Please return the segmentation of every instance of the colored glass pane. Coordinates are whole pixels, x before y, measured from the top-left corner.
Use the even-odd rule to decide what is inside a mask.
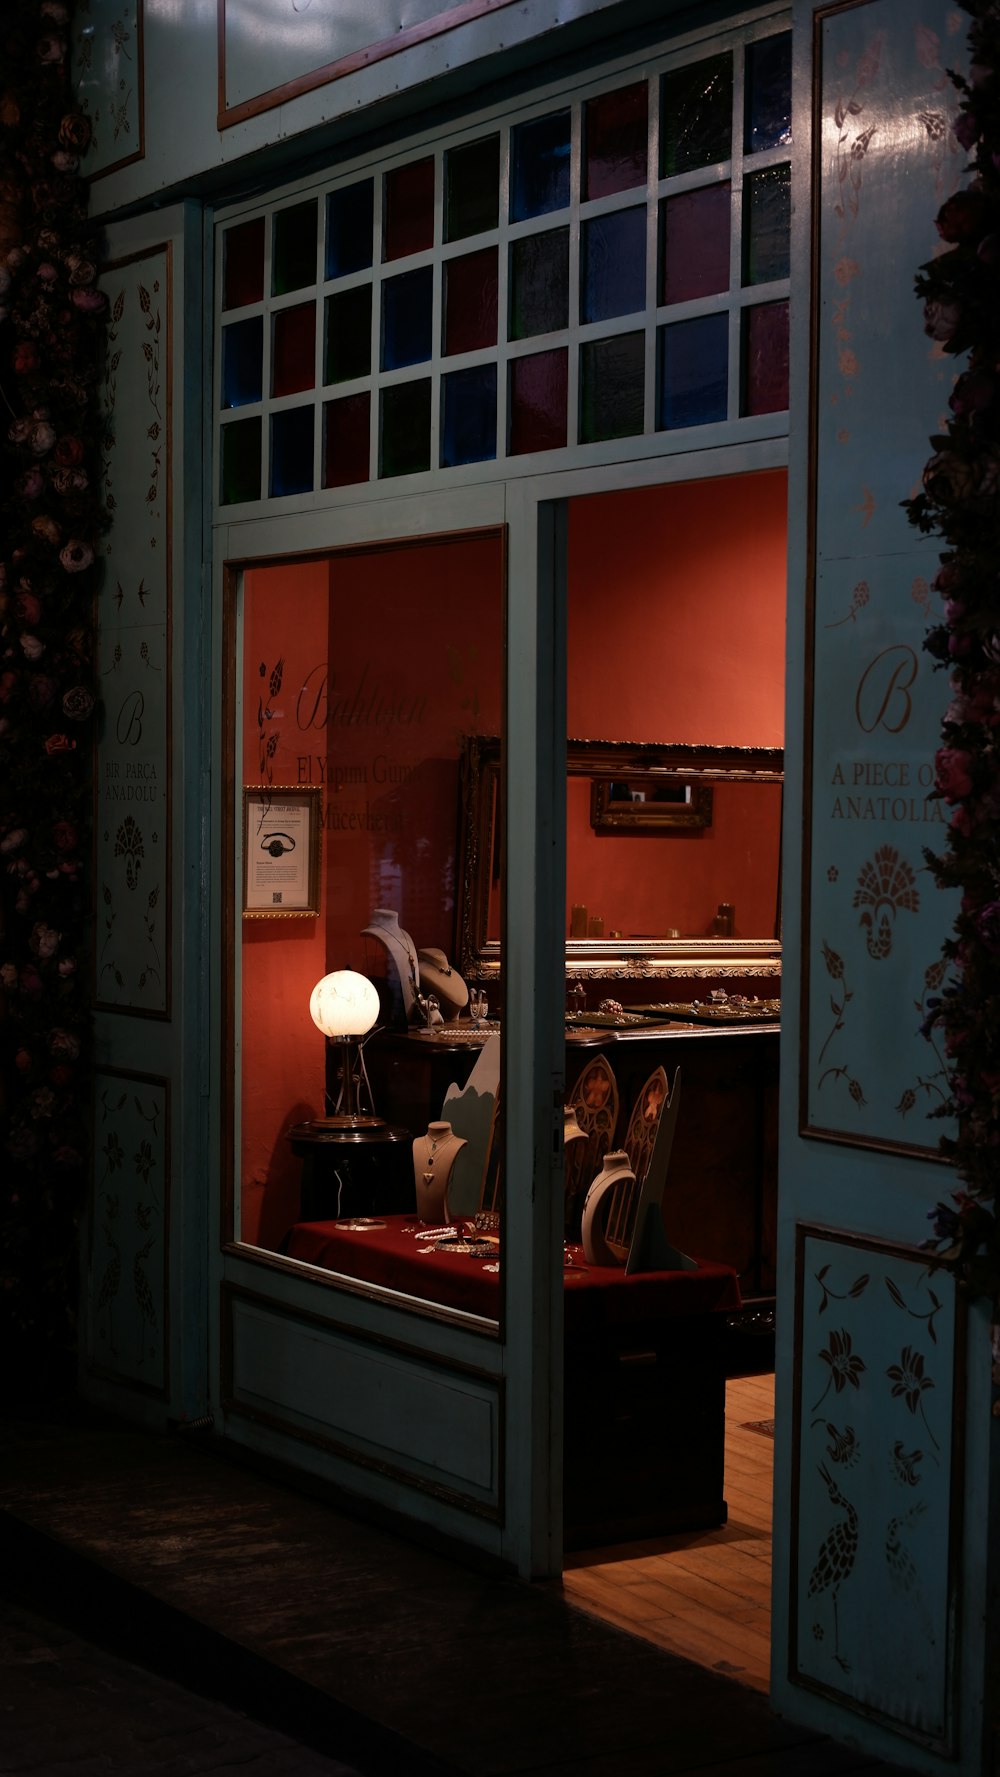
[[[558,228],[521,238],[510,245],[509,256],[510,339],[520,339],[565,328],[568,323],[569,299],[569,229]]]
[[[593,199],[644,184],[647,176],[647,127],[648,99],[646,82],[642,82],[593,98],[586,103],[584,133],[584,197]]]
[[[732,55],[725,54],[704,59],[664,75],[661,91],[661,178],[730,160],[731,156],[733,93]]]
[[[434,238],[434,158],[430,157],[391,171],[384,178],[384,260],[390,261],[431,248]]]
[[[791,32],[762,39],[748,46],[746,59],[744,151],[751,152],[789,144],[792,140],[791,117]]]
[[[326,278],[337,278],[361,271],[373,264],[374,184],[368,179],[329,195],[327,204]]]
[[[232,504],[258,500],[261,493],[261,457],[262,419],[258,416],[229,423],[221,428],[221,503]]]
[[[369,283],[329,296],[326,305],[326,331],[324,377],[326,383],[342,382],[371,374],[371,355],[372,290]]]
[[[446,467],[496,458],[497,392],[497,372],[494,363],[453,372],[443,378],[441,465]]]
[[[511,133],[511,158],[510,216],[512,221],[520,221],[566,207],[570,203],[571,115],[568,110],[515,126]]]
[[[509,454],[515,455],[564,447],[567,441],[568,354],[565,347],[514,359],[510,365],[510,393]]]
[[[784,411],[788,408],[789,304],[784,301],[750,308],[743,316],[743,413],[750,415]]]
[[[495,246],[478,252],[450,260],[445,267],[445,355],[451,355],[493,346],[497,343],[498,283],[498,255]]]
[[[380,474],[383,478],[421,472],[430,469],[431,380],[427,378],[396,385],[383,390],[381,400]]]
[[[324,404],[324,457],[323,486],[328,488],[365,482],[369,479],[371,398],[368,390]]]
[[[446,239],[453,242],[496,227],[499,213],[499,136],[495,135],[448,151],[445,160],[446,219]]]
[[[232,324],[222,329],[222,377],[221,404],[223,408],[232,408],[261,400],[263,392],[263,317],[255,316]]]
[[[387,280],[382,287],[382,368],[388,371],[430,359],[432,348],[433,267],[428,266]]]
[[[722,313],[700,317],[662,328],[660,334],[658,425],[660,429],[673,429],[704,424],[725,419],[728,411],[728,314]]]
[[[315,283],[317,276],[317,204],[315,199],[274,213],[272,243],[272,294],[280,295]]]
[[[744,238],[745,250],[744,283],[752,285],[789,277],[790,262],[791,168],[785,165],[765,168],[749,176],[744,185]]]
[[[635,435],[643,431],[645,348],[644,334],[640,332],[587,343],[581,348],[580,443]]]
[[[594,322],[639,311],[645,307],[646,237],[646,208],[633,208],[592,219],[582,225],[580,262],[581,284],[581,321]]]
[[[660,303],[670,305],[728,291],[730,283],[731,195],[729,181],[680,193],[666,199],[661,206],[662,231]]]
[[[278,497],[310,491],[314,485],[313,468],[314,409],[311,405],[273,414],[271,420],[270,489],[271,496]]]
[[[316,312],[315,303],[311,301],[276,312],[273,317],[271,379],[273,397],[280,397],[315,387],[315,344]]]
[[[263,300],[265,222],[263,216],[234,226],[225,231],[223,255],[223,308],[229,310]]]

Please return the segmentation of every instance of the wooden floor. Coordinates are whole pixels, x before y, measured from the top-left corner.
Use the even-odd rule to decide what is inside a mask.
[[[727,1384],[725,1467],[725,1493],[729,1510],[728,1524],[719,1528],[566,1555],[563,1590],[574,1605],[701,1665],[726,1674],[765,1694],[769,1686],[773,1439],[747,1427],[756,1422],[774,1422],[774,1376],[764,1375],[730,1380]]]

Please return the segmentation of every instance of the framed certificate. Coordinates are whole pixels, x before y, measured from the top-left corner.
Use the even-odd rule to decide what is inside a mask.
[[[256,785],[243,787],[243,917],[316,917],[320,910],[320,787],[296,788]]]

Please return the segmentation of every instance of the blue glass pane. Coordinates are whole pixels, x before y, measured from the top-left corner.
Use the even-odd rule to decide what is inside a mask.
[[[658,425],[660,429],[672,429],[703,424],[725,419],[728,412],[728,317],[725,313],[701,317],[660,329],[659,394]]]
[[[366,269],[373,264],[374,183],[370,179],[328,195],[327,215],[326,278],[337,278]]]
[[[510,212],[511,220],[518,221],[566,207],[570,201],[571,113],[565,111],[516,126],[511,133],[511,181]]]
[[[383,288],[382,369],[392,370],[428,360],[432,350],[432,324],[433,268],[428,266],[387,280]]]
[[[271,422],[270,492],[272,496],[284,496],[309,491],[313,488],[313,448],[314,410],[311,405],[274,414]]]
[[[788,144],[792,141],[791,116],[791,34],[787,32],[755,42],[748,47],[746,62],[746,95],[744,137],[744,151],[751,152]]]
[[[639,311],[645,307],[646,233],[646,210],[642,206],[591,219],[583,224],[581,250],[581,320],[589,323]]]
[[[224,408],[232,408],[262,400],[263,378],[263,317],[257,316],[224,327],[222,334],[222,382],[221,403]]]
[[[495,365],[486,365],[455,372],[444,377],[442,425],[441,464],[446,467],[496,458],[497,371]]]

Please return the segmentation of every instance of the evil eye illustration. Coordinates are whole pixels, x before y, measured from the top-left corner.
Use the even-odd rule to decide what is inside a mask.
[[[260,848],[276,858],[295,849],[295,839],[283,832],[273,832],[263,835]]]

